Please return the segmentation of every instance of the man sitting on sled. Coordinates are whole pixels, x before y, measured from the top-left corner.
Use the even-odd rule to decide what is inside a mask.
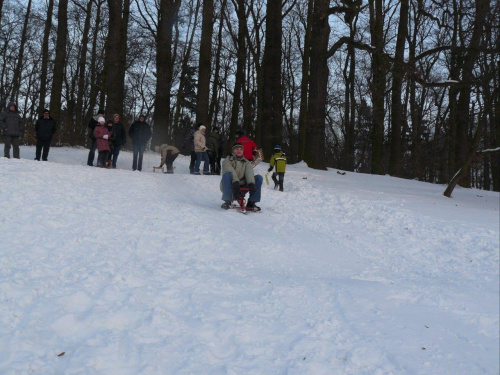
[[[243,211],[260,211],[260,209],[256,204],[261,199],[261,188],[263,180],[262,176],[254,174],[253,168],[250,162],[243,156],[244,150],[243,145],[239,143],[235,143],[232,148],[232,154],[225,159],[222,164],[222,170],[221,191],[223,192],[222,199],[224,202],[221,207],[225,209],[229,209],[233,200],[237,200],[240,206]],[[244,196],[247,190],[250,194],[245,207],[245,201]],[[240,188],[244,188],[243,192]]]

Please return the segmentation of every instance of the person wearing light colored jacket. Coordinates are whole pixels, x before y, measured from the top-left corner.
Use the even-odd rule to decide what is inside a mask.
[[[204,162],[203,173],[205,175],[209,174],[209,158],[207,152],[205,133],[206,129],[205,125],[200,125],[198,130],[194,134],[194,150],[196,154],[196,161],[194,167],[194,175],[200,175],[200,167],[202,158]]]
[[[179,150],[174,146],[173,146],[166,144],[162,144],[162,145],[154,147],[155,151],[161,153],[161,163],[159,167],[157,168],[162,168],[162,167],[165,163],[167,167],[167,172],[165,173],[173,174],[174,170],[173,165],[173,163],[179,154]]]
[[[220,208],[229,209],[232,201],[242,197],[241,188],[248,188],[250,193],[246,207],[247,210],[251,210],[260,211],[260,207],[255,204],[261,200],[261,188],[263,180],[262,176],[254,174],[253,166],[248,160],[244,158],[244,149],[243,145],[239,143],[235,143],[232,148],[232,154],[225,159],[222,164],[222,177],[220,185],[222,193],[222,199],[224,202]]]

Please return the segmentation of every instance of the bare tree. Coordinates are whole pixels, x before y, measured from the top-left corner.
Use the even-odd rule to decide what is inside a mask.
[[[308,103],[308,127],[305,160],[311,168],[320,169],[326,169],[325,150],[325,129],[327,90],[329,71],[327,60],[328,56],[328,43],[330,31],[330,27],[328,23],[328,1],[320,1],[314,3],[312,16],[311,41],[311,56],[314,56],[310,64],[309,88]]]
[[[126,65],[127,36],[129,14],[130,8],[130,0],[108,0],[109,16],[109,27],[105,55],[106,89],[107,103],[106,114],[115,113],[123,114],[124,88]]]
[[[212,41],[214,18],[214,4],[213,0],[204,0],[203,4],[202,19],[202,30],[201,37],[198,76],[197,105],[196,110],[196,122],[209,125],[209,103],[210,85],[211,63]]]
[[[24,21],[23,29],[21,38],[19,54],[15,70],[14,69],[14,74],[12,87],[12,91],[11,95],[13,100],[17,103],[19,100],[19,93],[21,82],[21,73],[23,68],[24,58],[24,53],[26,42],[29,22],[31,10],[32,0],[29,0],[28,3]]]
[[[283,125],[283,111],[281,77],[281,64],[282,60],[281,55],[282,29],[282,0],[268,0],[266,10],[266,21],[265,44],[264,53],[261,67],[262,71],[262,77],[264,82],[262,99],[259,103],[259,110],[261,113],[261,122],[260,131],[256,135],[257,143],[262,145],[265,155],[271,155],[275,144],[281,143],[282,139]]]
[[[170,118],[170,102],[173,71],[172,50],[172,45],[173,27],[176,20],[181,0],[161,0],[158,15],[158,26],[156,36],[156,59],[157,81],[155,100],[153,122],[153,137],[152,144],[157,145],[166,142],[168,137],[168,129]]]
[[[59,0],[58,13],[57,19],[58,21],[57,33],[56,52],[54,63],[54,69],[50,100],[51,116],[57,121],[60,126],[63,123],[61,107],[62,103],[62,93],[66,61],[66,47],[68,31],[68,0]]]

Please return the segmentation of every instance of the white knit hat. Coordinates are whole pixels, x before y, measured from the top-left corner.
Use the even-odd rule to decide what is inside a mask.
[[[202,124],[199,128],[199,130],[202,130],[207,128],[203,125]]]
[[[102,122],[105,123],[106,122],[104,118],[105,117],[99,117],[98,120],[98,122]]]

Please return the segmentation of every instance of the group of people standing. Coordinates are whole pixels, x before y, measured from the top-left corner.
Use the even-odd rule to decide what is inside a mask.
[[[87,165],[93,166],[96,149],[98,152],[97,167],[104,168],[116,168],[118,158],[121,148],[126,145],[127,138],[127,134],[118,114],[113,114],[113,120],[106,121],[104,117],[104,110],[99,109],[97,116],[91,119],[88,125],[91,142]],[[141,171],[144,151],[152,135],[151,129],[149,125],[145,120],[145,115],[140,115],[138,120],[133,123],[129,129],[128,133],[133,143],[133,162],[132,169]]]
[[[201,162],[203,159],[203,174],[206,175],[214,174],[219,175],[221,174],[221,160],[225,144],[225,139],[220,132],[219,127],[214,126],[209,134],[206,134],[206,127],[203,123],[199,123],[194,127],[192,128],[185,138],[182,144],[182,148],[190,152],[191,158],[189,168],[190,174],[201,175],[200,168]]]
[[[254,175],[252,162],[258,145],[241,130],[236,132],[236,141],[232,147],[231,153],[220,166],[226,139],[220,134],[218,126],[214,126],[207,136],[205,124],[199,123],[189,132],[181,146],[191,152],[190,174],[201,175],[200,167],[203,160],[203,175],[222,174],[221,187],[223,204],[221,208],[228,209],[234,199],[240,199],[243,194],[241,188],[246,188],[250,193],[246,209],[251,210],[261,210],[255,204],[260,201],[262,176]],[[126,144],[127,134],[118,114],[113,114],[113,120],[105,121],[104,112],[101,108],[96,117],[92,118],[88,125],[91,142],[87,165],[93,166],[96,149],[98,153],[97,166],[103,168],[115,168],[121,148]],[[0,127],[5,141],[4,156],[10,159],[10,149],[13,148],[13,158],[20,158],[20,138],[24,132],[22,120],[15,103],[11,102],[0,115]],[[133,170],[142,171],[143,154],[152,135],[151,129],[144,115],[140,115],[138,120],[133,123],[128,132],[133,144]],[[56,121],[51,117],[48,109],[44,109],[35,126],[37,143],[35,160],[47,160],[52,138],[56,131]],[[286,164],[286,156],[282,151],[280,146],[276,145],[270,161],[268,172],[273,171],[272,178],[275,184],[274,188],[283,191],[283,187]],[[167,165],[167,173],[173,173],[173,163],[179,154],[179,150],[175,146],[165,144],[155,147],[155,151],[162,153],[160,167]]]

